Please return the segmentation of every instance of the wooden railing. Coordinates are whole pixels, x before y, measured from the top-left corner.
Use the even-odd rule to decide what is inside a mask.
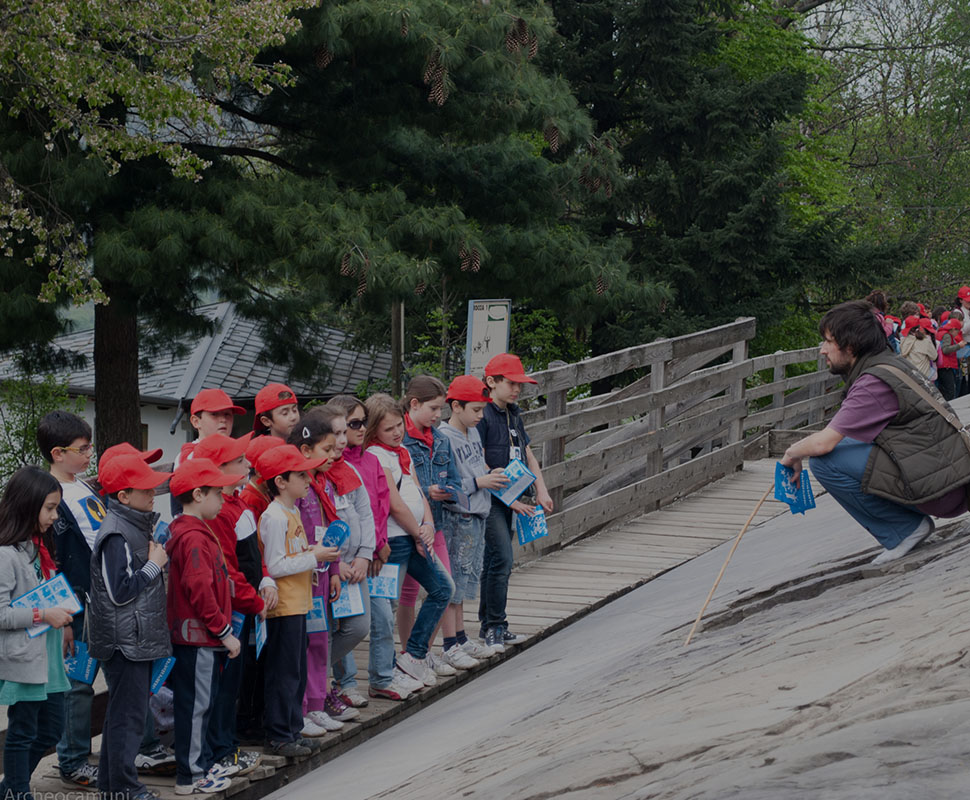
[[[819,424],[838,403],[839,394],[830,390],[839,382],[819,362],[818,347],[747,358],[748,344],[755,334],[755,319],[746,319],[690,335],[657,341],[570,364],[558,364],[532,375],[539,385],[524,387],[519,402],[544,393],[546,405],[522,413],[537,457],[557,510],[548,518],[549,536],[518,549],[517,561],[526,562],[610,524],[660,507],[719,477],[741,468],[746,443],[770,429]],[[620,389],[567,402],[567,391],[634,370],[644,374]],[[787,375],[800,369],[804,374]]]

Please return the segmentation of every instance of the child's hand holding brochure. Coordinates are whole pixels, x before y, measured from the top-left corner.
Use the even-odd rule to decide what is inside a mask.
[[[59,573],[52,578],[39,585],[32,590],[12,600],[9,605],[16,608],[34,608],[41,609],[62,608],[72,615],[78,613],[81,609],[81,604],[63,574]],[[42,623],[27,628],[28,636],[32,639],[46,632],[52,627],[46,623]]]
[[[513,459],[504,470],[504,474],[510,481],[504,489],[488,489],[491,493],[509,507],[536,481],[536,477],[520,459]]]

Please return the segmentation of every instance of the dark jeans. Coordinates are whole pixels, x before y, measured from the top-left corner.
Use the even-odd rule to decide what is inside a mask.
[[[506,611],[509,577],[513,567],[512,526],[512,510],[499,501],[494,501],[485,522],[485,543],[480,585],[479,621],[482,627],[486,628],[507,624]]]
[[[0,784],[0,798],[7,800],[32,800],[29,783],[33,772],[47,751],[56,744],[62,733],[64,717],[64,693],[52,693],[43,701],[22,701],[7,707],[7,730],[4,748],[4,776]]]
[[[212,753],[206,736],[216,699],[219,693],[220,677],[227,658],[227,652],[221,648],[172,644],[176,662],[169,679],[174,697],[174,734],[176,765],[176,784],[186,785],[203,778],[213,764]]]
[[[267,618],[266,641],[262,654],[264,673],[264,723],[267,739],[273,743],[286,743],[298,740],[303,727],[302,705],[306,686],[307,668],[307,647],[306,616],[302,614]]]
[[[264,737],[263,724],[264,686],[263,659],[256,660],[256,647],[243,640],[240,659],[244,659],[241,690],[238,700],[237,730],[245,738],[256,738],[261,741]]]
[[[219,690],[208,726],[207,738],[213,761],[217,762],[235,751],[238,745],[236,733],[236,703],[241,691],[244,666],[244,654],[241,650],[239,657],[227,659],[220,679]],[[253,626],[253,615],[246,615],[240,635],[240,642],[248,642],[249,632]]]
[[[98,788],[101,793],[110,793],[114,798],[145,791],[145,785],[139,780],[134,762],[144,736],[149,699],[152,661],[130,661],[118,650],[111,658],[100,665],[108,686],[108,699],[102,735],[98,779]]]
[[[938,374],[937,385],[944,398],[948,401],[952,400],[956,397],[960,378],[959,370],[954,368],[938,368]]]

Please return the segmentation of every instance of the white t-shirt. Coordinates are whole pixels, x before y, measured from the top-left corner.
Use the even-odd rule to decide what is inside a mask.
[[[404,475],[396,453],[377,445],[373,445],[366,450],[377,457],[383,467],[389,469],[394,485],[400,484],[398,491],[405,503],[414,515],[416,521],[419,525],[423,519],[424,509],[424,503],[421,491],[412,475]],[[387,537],[404,536],[410,535],[403,529],[391,514],[387,522]]]
[[[93,545],[98,531],[106,513],[105,504],[92,491],[86,484],[79,480],[71,482],[60,482],[64,501],[79,527],[89,547],[93,549]]]

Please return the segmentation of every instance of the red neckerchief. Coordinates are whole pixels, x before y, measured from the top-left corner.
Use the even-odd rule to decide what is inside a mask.
[[[324,474],[329,481],[333,486],[336,494],[342,496],[347,494],[362,486],[362,482],[357,473],[342,457],[334,462]]]
[[[330,497],[326,490],[326,479],[325,474],[317,473],[314,477],[311,483],[311,487],[319,498],[324,519],[327,525],[339,519],[333,500]]]
[[[405,414],[405,424],[407,433],[413,438],[423,442],[428,446],[429,450],[433,450],[433,429],[429,427],[421,430],[412,422],[409,414]]]
[[[409,475],[411,472],[411,460],[410,455],[406,448],[402,446],[393,447],[375,440],[372,444],[376,445],[397,455],[400,465],[404,475]]]
[[[53,577],[56,572],[56,565],[51,555],[40,536],[36,534],[31,538],[39,556],[41,571],[45,580]]]

